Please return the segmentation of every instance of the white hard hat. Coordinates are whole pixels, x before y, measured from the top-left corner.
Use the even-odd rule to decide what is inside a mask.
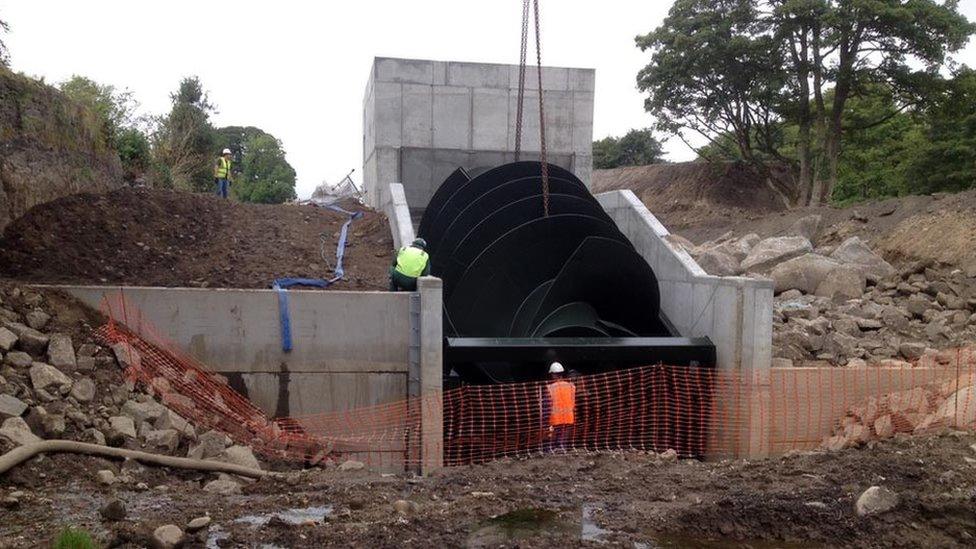
[[[224,150],[223,148],[222,154],[232,154],[232,152],[229,148],[225,148]]]
[[[559,374],[564,373],[564,369],[560,362],[553,362],[549,368],[549,374]]]

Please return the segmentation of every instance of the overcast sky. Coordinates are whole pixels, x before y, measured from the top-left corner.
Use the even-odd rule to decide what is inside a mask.
[[[307,196],[323,180],[334,182],[356,167],[355,181],[361,182],[361,116],[363,91],[374,56],[503,63],[518,61],[521,4],[520,0],[361,0],[354,2],[333,2],[225,0],[110,1],[0,0],[0,17],[12,26],[6,39],[14,69],[53,83],[77,74],[133,91],[147,114],[168,112],[169,96],[183,76],[198,75],[219,111],[213,118],[215,126],[252,124],[282,139],[289,161],[298,172],[298,196]],[[653,123],[634,84],[637,71],[648,62],[649,55],[634,47],[634,37],[659,26],[671,3],[659,0],[542,0],[543,64],[596,69],[594,139],[618,134]],[[678,139],[666,143],[669,160],[687,160],[694,156]],[[971,43],[958,59],[976,67],[976,46]],[[976,0],[961,0],[962,12],[976,21]]]

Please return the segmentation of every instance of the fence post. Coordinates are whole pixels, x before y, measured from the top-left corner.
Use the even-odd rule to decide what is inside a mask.
[[[421,277],[418,282],[421,306],[420,317],[421,339],[420,377],[421,449],[421,474],[427,474],[443,466],[443,369],[442,292],[443,284],[441,279],[433,277]]]

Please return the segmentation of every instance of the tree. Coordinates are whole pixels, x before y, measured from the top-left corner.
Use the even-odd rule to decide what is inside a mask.
[[[74,75],[69,79],[60,83],[58,87],[68,98],[85,106],[97,116],[101,123],[106,142],[118,152],[125,174],[125,179],[131,182],[147,171],[150,161],[148,137],[136,126],[139,121],[135,115],[138,105],[132,92],[128,90],[119,91],[113,85],[103,85],[83,76]]]
[[[756,148],[769,157],[788,161],[798,167],[798,185],[788,193],[797,204],[823,203],[829,199],[838,180],[844,128],[845,104],[871,85],[884,84],[896,93],[898,110],[904,110],[927,96],[948,54],[961,48],[975,28],[959,13],[956,0],[942,3],[926,0],[677,0],[660,28],[636,40],[642,50],[652,50],[652,61],[638,76],[639,89],[650,93],[645,107],[661,120],[660,127],[676,134],[687,128],[701,133],[716,147],[724,146],[714,136],[731,135],[742,159],[759,164]],[[796,158],[781,158],[774,129],[783,127],[783,121],[796,124]]]
[[[9,52],[4,41],[0,38],[0,65],[5,66],[9,65]],[[7,22],[3,20],[0,20],[0,34],[9,32],[9,26]]]
[[[913,192],[928,192],[944,190],[957,191],[976,187],[976,70],[964,66],[953,78],[941,84],[943,91],[936,100],[929,103],[923,114],[926,124],[924,135],[919,141],[914,160],[908,171],[907,178],[912,182]]]
[[[216,155],[212,128],[208,116],[215,110],[197,77],[192,76],[183,79],[176,93],[171,95],[172,109],[168,115],[156,120],[156,128],[151,139],[154,164],[154,184],[196,191],[211,191],[213,176],[212,164]]]
[[[759,155],[777,156],[776,129],[781,121],[777,113],[785,78],[781,49],[772,34],[762,26],[755,0],[676,0],[662,25],[652,32],[636,38],[637,46],[643,51],[652,50],[652,62],[639,72],[637,78],[638,88],[649,94],[644,107],[658,119],[657,128],[683,139],[685,131],[697,133],[716,147],[724,148],[734,144],[736,155],[755,166],[763,175],[768,172]],[[793,189],[781,186],[778,190],[791,201],[795,193]],[[715,139],[723,135],[733,137],[731,141],[720,142]]]
[[[599,169],[605,169],[623,166],[637,166],[665,162],[662,145],[654,136],[650,128],[640,130],[632,129],[621,138],[607,137],[593,143],[593,167]]]
[[[287,161],[280,141],[272,135],[256,127],[231,126],[217,129],[214,133],[215,144],[217,149],[230,148],[234,157],[236,179],[232,188],[235,195],[240,201],[262,203],[280,203],[296,198],[295,188],[296,172]]]

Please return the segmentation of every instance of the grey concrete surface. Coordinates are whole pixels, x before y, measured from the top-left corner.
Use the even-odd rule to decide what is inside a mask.
[[[420,378],[421,456],[421,472],[425,474],[443,467],[443,336],[442,299],[443,283],[441,279],[433,277],[422,277],[417,281],[421,300],[420,326],[421,334]]]
[[[402,184],[392,182],[389,186],[389,193],[390,199],[384,206],[384,211],[390,224],[393,241],[396,249],[409,244],[415,239],[415,234],[410,211],[404,193]]]
[[[735,394],[735,398],[715,402],[716,424],[729,424],[734,417],[737,421],[736,428],[712,433],[711,447],[732,451],[737,457],[761,457],[769,454],[769,437],[764,426],[763,411],[770,408],[770,371],[771,367],[773,286],[771,280],[736,277],[710,276],[683,250],[673,245],[665,238],[669,232],[630,190],[618,190],[595,195],[598,201],[653,269],[659,283],[662,309],[683,337],[708,336],[716,346],[717,368],[728,373],[727,381],[739,384],[739,391],[721,390],[717,394]]]
[[[379,209],[392,199],[388,183],[401,182],[410,208],[422,209],[441,182],[456,168],[463,167],[475,173],[514,160],[518,73],[517,65],[387,58],[375,58],[364,93],[363,120],[364,183],[369,203]],[[588,186],[592,169],[592,131],[595,70],[544,66],[542,74],[549,161],[572,171]],[[522,142],[523,159],[538,159],[540,150],[537,70],[530,66],[526,76]]]

